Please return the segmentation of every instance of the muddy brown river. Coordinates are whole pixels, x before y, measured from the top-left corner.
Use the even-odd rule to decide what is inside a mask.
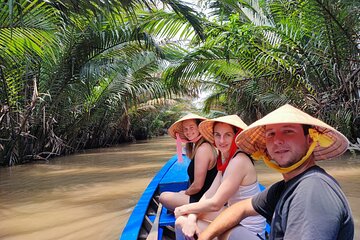
[[[108,240],[118,239],[134,206],[153,176],[175,152],[175,141],[166,136],[131,144],[124,144],[108,148],[89,150],[69,156],[55,158],[47,162],[35,163],[0,169],[0,239],[13,240],[44,240],[67,239]],[[341,158],[318,163],[323,167],[339,181],[350,203],[354,215],[356,240],[360,238],[360,153],[356,156],[348,154]],[[256,165],[260,182],[266,186],[273,182],[281,179],[281,175],[267,168],[260,161]]]

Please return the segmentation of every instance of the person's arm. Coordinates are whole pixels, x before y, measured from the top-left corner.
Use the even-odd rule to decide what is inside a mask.
[[[195,232],[197,234],[199,233],[199,229],[196,222],[199,216],[201,219],[201,213],[195,214],[183,215],[179,215],[177,214],[177,210],[175,209],[176,224],[176,228],[177,230],[181,229],[181,232],[177,231],[176,230],[176,234],[180,234],[186,236],[190,238],[194,236]],[[218,172],[218,173],[213,182],[211,186],[205,194],[204,194],[200,200],[201,202],[210,197],[214,194],[221,183],[221,179],[222,177],[221,172]]]
[[[209,240],[214,238],[222,234],[228,230],[239,224],[240,221],[249,216],[259,215],[254,209],[251,202],[251,198],[248,199],[244,200],[236,203],[227,208],[218,215],[210,224],[207,228],[198,235],[198,240]]]
[[[217,189],[213,196],[209,197],[203,198],[198,202],[184,205],[179,207],[175,209],[176,216],[186,215],[191,213],[212,212],[219,211],[230,198],[232,196],[238,191],[239,187],[242,183],[243,179],[247,176],[247,169],[253,166],[251,162],[246,155],[242,154],[238,154],[235,158],[231,160],[226,170],[221,183]],[[256,181],[256,175],[255,178]]]
[[[195,162],[194,176],[194,180],[193,182],[185,192],[186,195],[192,195],[198,193],[202,188],[203,187],[210,164],[214,162],[215,158],[214,153],[210,144],[208,143],[203,143],[196,151],[194,160]]]
[[[201,198],[199,202],[195,202],[187,204],[185,204],[175,208],[174,213],[174,214],[176,218],[186,215],[191,213],[187,213],[184,212],[187,207],[191,207],[191,208],[195,209],[194,213],[193,211],[192,214],[199,214],[203,212],[208,212],[206,211],[200,211],[202,209],[205,207],[206,209],[206,203],[208,199],[212,199],[210,198],[214,195],[221,184],[221,181],[222,177],[221,172],[218,172],[211,186],[210,187],[204,194]],[[197,211],[195,210],[197,209],[199,209],[199,211]],[[203,203],[203,204],[199,204],[199,203]]]

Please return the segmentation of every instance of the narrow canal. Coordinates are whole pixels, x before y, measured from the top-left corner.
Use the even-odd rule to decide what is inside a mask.
[[[135,144],[125,144],[114,147],[87,151],[79,154],[56,158],[47,163],[30,164],[0,169],[0,239],[13,240],[23,239],[32,240],[44,240],[67,239],[108,240],[118,239],[133,207],[152,177],[175,151],[175,142],[167,136],[145,141],[141,141]],[[320,164],[339,181],[350,202],[353,212],[356,225],[356,239],[360,239],[360,155],[354,156],[347,154],[346,156],[335,160],[321,162]],[[256,162],[260,182],[266,186],[275,181],[281,179],[281,175],[265,167],[261,162]]]

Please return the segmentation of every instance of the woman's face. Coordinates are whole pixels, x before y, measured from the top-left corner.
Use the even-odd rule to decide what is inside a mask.
[[[198,127],[196,121],[197,120],[190,119],[192,120],[187,120],[183,121],[182,125],[183,127],[183,131],[186,138],[190,141],[194,139],[199,136],[200,132],[199,133]]]
[[[228,124],[219,122],[214,124],[214,138],[215,144],[219,151],[220,151],[224,154],[228,153],[230,150],[231,145],[233,140],[235,136],[234,130],[232,126]]]

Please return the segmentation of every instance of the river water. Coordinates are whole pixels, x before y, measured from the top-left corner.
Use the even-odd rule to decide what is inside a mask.
[[[175,142],[166,136],[147,141],[143,141],[133,144],[124,144],[115,147],[84,151],[83,153],[53,159],[46,163],[29,164],[0,169],[0,239],[13,240],[48,240],[63,239],[112,240],[118,238],[135,204],[152,177],[175,152]],[[318,163],[323,167],[339,181],[350,203],[353,213],[356,226],[356,239],[360,239],[360,155],[354,156],[348,154],[343,158]],[[273,182],[281,179],[281,175],[265,167],[263,163],[257,161],[256,166],[260,182],[266,186]]]

